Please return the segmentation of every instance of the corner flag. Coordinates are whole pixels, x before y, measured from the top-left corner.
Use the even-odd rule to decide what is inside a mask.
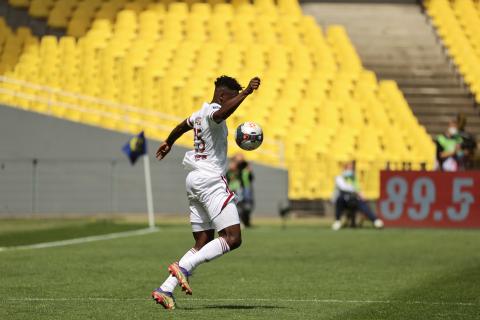
[[[147,154],[147,142],[144,135],[143,131],[138,134],[139,135],[133,137],[123,146],[122,151],[126,154],[129,159],[131,164],[134,165],[138,158],[144,155],[144,169],[146,189],[146,195],[148,215],[149,227],[154,229],[155,225],[154,217],[153,198],[151,180],[150,167],[149,156],[145,154]]]
[[[140,156],[145,155],[147,152],[147,143],[143,131],[138,134],[138,135],[133,137],[123,146],[122,151],[126,154],[129,159],[131,164],[134,165],[137,160]]]

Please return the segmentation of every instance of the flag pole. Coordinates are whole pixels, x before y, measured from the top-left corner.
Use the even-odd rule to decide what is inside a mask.
[[[145,186],[146,184],[146,196],[148,215],[148,220],[149,228],[154,228],[155,226],[154,213],[153,203],[152,186],[151,181],[150,166],[150,162],[149,158],[148,153],[147,154],[143,156],[144,160]]]

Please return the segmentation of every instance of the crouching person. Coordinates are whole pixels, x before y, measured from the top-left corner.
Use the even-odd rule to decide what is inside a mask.
[[[355,215],[357,211],[365,215],[369,220],[373,222],[374,227],[379,229],[384,227],[383,221],[379,219],[361,196],[358,182],[355,173],[355,166],[353,161],[349,161],[344,165],[343,172],[335,178],[335,191],[333,200],[335,205],[335,221],[332,226],[333,231],[341,229],[342,225],[341,219],[343,214],[347,212],[352,221],[352,226],[355,226]]]

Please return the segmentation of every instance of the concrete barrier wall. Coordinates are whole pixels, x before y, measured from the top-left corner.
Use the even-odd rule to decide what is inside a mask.
[[[0,105],[0,215],[67,213],[146,213],[145,186],[142,160],[135,165],[131,166],[120,150],[130,136],[121,133],[105,130]],[[188,209],[184,183],[186,173],[181,164],[186,149],[176,146],[165,160],[160,163],[154,159],[154,152],[160,142],[148,139],[149,154],[151,165],[155,211],[165,213],[186,213]],[[256,179],[255,186],[257,202],[256,215],[276,215],[278,202],[287,199],[287,171],[254,164]]]

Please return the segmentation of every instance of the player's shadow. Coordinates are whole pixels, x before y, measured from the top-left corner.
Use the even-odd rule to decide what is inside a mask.
[[[245,310],[254,309],[270,309],[285,308],[283,307],[268,305],[209,305],[204,307],[207,309],[241,309]]]
[[[266,309],[284,309],[286,308],[281,306],[263,305],[209,305],[205,306],[202,306],[190,308],[181,308],[185,310],[202,309],[220,309],[239,310],[245,310]]]

